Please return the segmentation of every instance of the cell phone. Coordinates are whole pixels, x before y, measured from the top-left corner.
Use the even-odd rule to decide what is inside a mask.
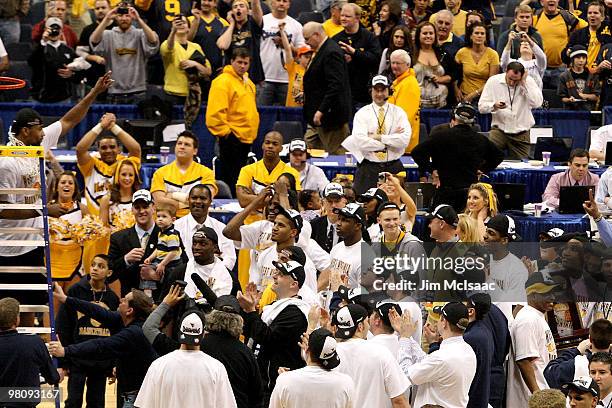
[[[183,280],[176,280],[174,284],[177,285],[183,289],[187,286],[187,282]]]
[[[201,1],[197,0],[199,1],[195,1],[193,7],[195,9],[201,10]]]

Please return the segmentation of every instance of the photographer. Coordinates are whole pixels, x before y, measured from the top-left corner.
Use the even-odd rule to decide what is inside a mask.
[[[257,84],[265,79],[262,63],[260,56],[260,44],[262,35],[263,19],[263,12],[261,6],[260,0],[253,0],[252,5],[252,14],[249,13],[249,4],[247,0],[233,0],[231,12],[228,12],[227,19],[229,26],[225,32],[218,38],[217,43],[218,48],[224,51],[225,59],[225,65],[230,65],[235,48],[244,48],[249,51],[250,57],[249,77],[253,83]]]
[[[58,17],[63,24],[61,28],[63,36],[63,40],[69,47],[74,49],[78,42],[77,36],[73,29],[67,24],[64,23],[66,19],[66,13],[67,5],[65,0],[52,0],[47,3],[46,10],[46,18],[36,24],[32,28],[32,42],[37,45],[41,40],[46,29],[46,19],[53,17]]]
[[[109,91],[109,102],[114,103],[132,104],[137,103],[145,98],[147,73],[146,66],[148,58],[154,55],[158,51],[159,43],[158,35],[146,24],[134,8],[125,3],[121,3],[107,14],[92,34],[90,38],[90,44],[93,50],[105,59],[107,69],[114,72],[114,85]],[[114,21],[118,25],[111,30],[105,30]],[[132,23],[135,19],[141,28],[132,27]]]
[[[67,66],[77,57],[74,50],[66,45],[62,31],[63,25],[62,20],[54,16],[45,20],[45,29],[40,44],[36,45],[28,61],[32,69],[32,95],[35,100],[46,103],[65,102],[72,96],[72,84],[78,82],[83,76]]]

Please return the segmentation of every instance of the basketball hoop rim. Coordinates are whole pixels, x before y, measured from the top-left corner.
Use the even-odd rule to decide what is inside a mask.
[[[24,88],[26,85],[26,81],[22,79],[2,76],[0,76],[0,91],[5,90],[11,90]]]

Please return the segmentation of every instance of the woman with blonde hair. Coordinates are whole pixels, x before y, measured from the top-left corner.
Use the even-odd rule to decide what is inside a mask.
[[[480,236],[480,242],[486,230],[485,224],[488,219],[498,214],[498,205],[497,198],[492,186],[490,184],[479,182],[469,186],[466,207],[464,213],[477,221],[477,225]]]
[[[457,229],[458,234],[459,238],[459,242],[466,243],[476,243],[482,241],[480,232],[478,228],[478,224],[475,219],[471,218],[468,214],[459,214],[458,217],[459,219]]]

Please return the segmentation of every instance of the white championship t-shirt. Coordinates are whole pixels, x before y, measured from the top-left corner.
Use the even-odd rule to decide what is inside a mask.
[[[288,74],[284,67],[286,59],[282,45],[276,45],[273,40],[274,36],[280,39],[278,25],[281,21],[285,23],[285,31],[291,46],[299,48],[305,45],[305,41],[302,32],[302,25],[296,20],[289,16],[282,19],[277,19],[270,13],[263,16],[263,31],[260,46],[260,55],[266,81],[280,83],[288,83]]]
[[[516,362],[527,358],[533,359],[532,363],[535,373],[536,381],[540,389],[548,389],[549,387],[544,376],[544,370],[548,363],[557,357],[556,345],[550,328],[544,317],[544,314],[531,306],[525,305],[517,314],[510,327],[512,341],[510,355],[507,385],[506,407],[526,407],[531,394],[522,377]]]
[[[217,360],[198,350],[176,350],[159,358],[152,363],[148,370],[134,405],[141,408],[174,408],[199,407],[232,408],[237,406],[225,367]]]
[[[22,158],[0,157],[0,188],[39,188],[41,184],[39,169],[39,158]],[[45,152],[56,146],[62,131],[61,121],[57,121],[43,129],[45,135],[41,144]],[[38,228],[44,227],[42,217],[19,220],[0,219],[0,228],[19,228],[23,227]],[[16,204],[42,204],[41,195],[37,194],[28,196],[0,194],[0,202],[4,202]],[[18,256],[29,252],[37,248],[30,246],[17,247],[5,246],[0,246],[0,256]],[[41,240],[42,236],[38,234],[22,234],[0,233],[0,240]]]
[[[490,275],[488,281],[495,283],[495,289],[491,294],[491,300],[494,302],[507,302],[515,304],[526,302],[526,298],[525,283],[528,277],[528,273],[527,269],[521,260],[510,252],[507,256],[498,261],[491,259],[490,266]]]
[[[226,267],[219,258],[215,257],[214,262],[208,265],[201,265],[196,263],[195,260],[190,260],[186,266],[184,279],[187,283],[185,289],[185,293],[192,299],[198,300],[203,298],[202,294],[197,288],[191,276],[194,273],[198,274],[210,287],[217,297],[230,294],[233,286],[233,281],[231,276]],[[210,284],[210,280],[212,280],[212,284]]]
[[[407,378],[401,370],[397,361],[386,348],[362,339],[353,338],[337,344],[337,351],[341,361],[337,370],[350,376],[353,380],[356,390],[354,408],[392,408],[391,399],[400,396],[405,392],[409,385]]]
[[[274,261],[278,261],[278,252],[276,243],[273,243],[273,245],[266,249],[260,252],[257,262],[257,271],[254,275],[250,275],[250,281],[255,283],[263,289],[273,282],[273,273],[277,268],[271,263]],[[317,271],[312,261],[306,255],[306,263],[304,267],[306,275],[304,286],[307,286],[316,293],[317,289],[316,275]]]
[[[335,245],[330,252],[331,262],[330,269],[337,271],[344,275],[348,276],[349,281],[348,282],[349,288],[356,288],[360,285],[362,269],[361,267],[362,257],[362,251],[361,244],[365,242],[361,240],[354,244],[349,246],[348,246],[342,241]]]
[[[270,399],[270,408],[352,408],[355,404],[353,380],[347,375],[340,372],[336,369],[332,370],[326,370],[318,366],[306,366],[306,367],[281,374],[278,378]]]

